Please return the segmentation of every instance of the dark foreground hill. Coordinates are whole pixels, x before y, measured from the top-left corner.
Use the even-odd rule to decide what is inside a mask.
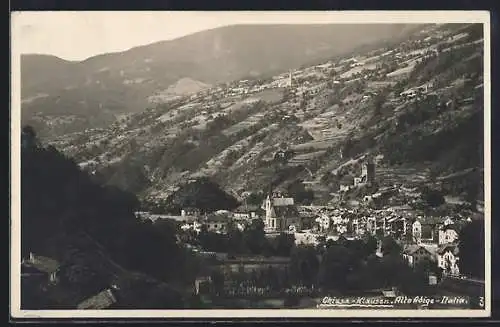
[[[58,283],[46,285],[40,282],[22,284],[22,309],[76,309],[78,304],[108,289],[113,289],[117,302],[112,304],[112,308],[157,309],[184,308],[189,300],[189,292],[196,273],[194,258],[176,243],[175,229],[168,225],[159,226],[136,219],[134,211],[139,204],[135,196],[112,187],[105,187],[96,183],[71,160],[65,157],[52,147],[45,147],[39,143],[32,129],[26,127],[23,131],[22,150],[22,216],[21,245],[23,258],[28,258],[29,253],[33,253],[38,257],[50,258],[59,263]]]

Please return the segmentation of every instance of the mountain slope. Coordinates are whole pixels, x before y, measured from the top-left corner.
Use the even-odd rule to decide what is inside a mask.
[[[120,185],[134,185],[134,191],[144,198],[166,199],[181,185],[201,176],[210,177],[231,194],[265,190],[271,185],[284,188],[299,179],[314,190],[318,200],[329,201],[345,174],[361,174],[361,160],[367,153],[377,158],[377,179],[382,186],[391,187],[397,183],[411,184],[431,181],[434,177],[483,166],[481,149],[482,139],[482,36],[477,34],[477,25],[453,25],[446,28],[426,28],[415,33],[412,38],[393,47],[355,53],[351,56],[295,70],[292,87],[279,87],[289,82],[289,74],[277,75],[271,79],[250,83],[244,80],[222,87],[215,87],[195,95],[178,98],[123,119],[109,127],[57,138],[53,143],[89,169],[101,174],[110,183],[116,181],[116,174],[120,174]],[[465,191],[466,187],[454,185],[446,188],[459,195]]]
[[[375,25],[241,25],[224,27],[197,33],[177,39],[134,48],[127,51],[96,56],[80,62],[68,62],[52,56],[25,55],[21,58],[23,117],[29,120],[36,112],[45,115],[75,115],[79,118],[94,117],[107,123],[113,119],[109,113],[124,113],[142,111],[148,104],[148,98],[154,94],[185,78],[191,78],[195,83],[214,84],[227,82],[247,76],[262,77],[272,72],[284,71],[315,60],[320,60],[351,51],[356,47],[375,42],[398,39],[412,29],[414,25]],[[86,123],[90,128],[96,121]]]

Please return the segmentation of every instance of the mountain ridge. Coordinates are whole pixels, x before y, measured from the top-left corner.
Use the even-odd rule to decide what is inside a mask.
[[[185,77],[211,85],[229,82],[252,75],[255,79],[273,72],[285,71],[311,61],[322,60],[352,50],[357,46],[395,39],[414,26],[382,24],[351,26],[349,34],[341,30],[350,26],[327,25],[234,25],[199,32],[172,40],[161,41],[115,53],[97,55],[79,62],[60,60],[44,55],[21,55],[21,99],[36,99],[22,104],[23,119],[28,122],[35,114],[64,116],[76,115],[85,119],[90,128],[89,118],[93,118],[107,123],[109,118],[99,119],[103,108],[117,114],[139,112],[149,105],[148,97]],[[141,83],[128,83],[128,81],[141,81]]]

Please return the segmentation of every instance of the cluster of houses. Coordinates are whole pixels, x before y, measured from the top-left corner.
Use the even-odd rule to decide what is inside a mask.
[[[410,100],[422,95],[426,94],[432,90],[434,86],[434,84],[431,80],[431,82],[425,83],[419,86],[408,89],[404,91],[399,94],[400,98],[402,98],[406,100]]]
[[[229,221],[242,230],[254,219],[263,219],[266,233],[270,236],[285,232],[295,234],[296,243],[317,243],[317,236],[323,235],[334,240],[341,236],[351,239],[361,238],[368,233],[378,237],[383,236],[392,236],[403,244],[403,256],[411,266],[426,258],[436,262],[445,272],[454,275],[459,275],[459,258],[458,245],[460,228],[466,223],[476,217],[470,217],[466,220],[449,217],[418,216],[409,207],[393,208],[377,210],[362,208],[358,209],[311,206],[297,206],[292,197],[286,197],[282,192],[270,192],[261,206],[244,205],[231,212],[223,210],[206,215],[200,215],[198,211],[185,209],[181,211],[181,216],[149,215],[149,219],[168,218],[182,221],[182,229],[200,232],[204,225],[208,231],[219,233],[226,233]]]
[[[458,249],[459,233],[463,222],[456,222],[449,217],[444,220],[440,219],[418,219],[412,225],[412,236],[415,241],[411,244],[406,246],[404,250],[403,255],[411,266],[416,265],[420,260],[428,259],[437,263],[438,267],[442,269],[444,273],[452,275],[460,275],[459,266],[459,247]]]
[[[460,229],[473,219],[481,219],[480,215],[472,216],[464,220],[448,217],[433,217],[417,216],[407,209],[362,210],[346,209],[334,209],[324,208],[317,213],[316,223],[319,235],[326,235],[327,239],[336,239],[342,235],[348,239],[360,238],[367,233],[377,236],[392,236],[403,244],[403,256],[412,267],[424,258],[437,263],[438,267],[442,269],[444,273],[452,275],[460,275],[459,266],[460,255],[458,246]],[[300,234],[301,243],[314,243],[318,241],[311,231],[306,231]]]

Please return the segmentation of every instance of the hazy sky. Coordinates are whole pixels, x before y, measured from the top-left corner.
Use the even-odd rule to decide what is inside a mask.
[[[360,12],[348,14],[337,12],[154,12],[118,12],[30,12],[14,13],[12,17],[12,33],[16,47],[21,53],[34,53],[51,54],[69,60],[81,60],[102,53],[121,51],[137,46],[152,43],[158,41],[172,39],[200,31],[217,27],[238,24],[280,23],[309,24],[348,22],[387,22],[387,16],[378,12]],[[401,23],[418,22],[435,22],[443,19],[448,20],[452,18],[449,13],[433,13],[432,17],[414,13],[410,14],[392,12],[391,16]]]

